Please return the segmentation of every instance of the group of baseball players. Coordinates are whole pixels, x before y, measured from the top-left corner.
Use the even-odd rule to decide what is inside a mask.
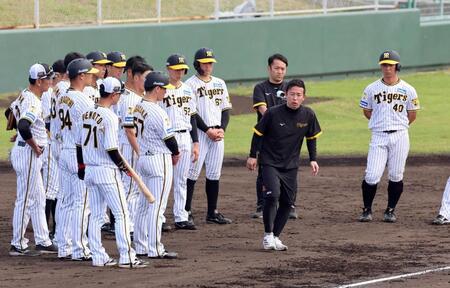
[[[118,266],[122,268],[145,268],[149,263],[138,258],[175,259],[178,253],[167,251],[160,238],[166,221],[164,214],[172,186],[174,193],[173,211],[176,229],[196,230],[192,210],[192,199],[196,181],[204,163],[206,167],[207,223],[228,224],[233,222],[218,211],[219,182],[224,154],[224,134],[228,124],[231,105],[226,85],[223,80],[212,75],[216,58],[210,48],[200,48],[194,55],[194,66],[196,73],[185,82],[181,80],[190,68],[182,54],[169,55],[166,62],[167,73],[156,71],[140,56],[127,57],[119,51],[108,52],[94,51],[86,55],[76,52],[69,53],[52,65],[37,63],[29,68],[29,87],[23,90],[7,111],[9,128],[19,131],[11,140],[15,142],[11,155],[11,162],[17,174],[17,195],[13,218],[13,237],[9,254],[13,256],[55,253],[61,260],[92,261],[93,266]],[[101,230],[114,232],[120,259],[111,258],[102,245]],[[155,201],[150,204],[138,188],[133,173],[138,175],[153,194]],[[31,217],[36,246],[34,250],[29,249],[25,231]],[[53,218],[53,230],[49,231],[49,219]],[[122,74],[126,74],[126,82],[121,81]]]
[[[207,223],[228,224],[233,222],[218,211],[219,182],[224,154],[224,136],[230,117],[231,103],[225,81],[212,75],[216,57],[210,48],[201,48],[195,53],[193,63],[196,73],[183,83],[183,78],[190,68],[182,54],[169,55],[166,62],[167,73],[156,71],[140,56],[126,57],[123,53],[94,51],[86,55],[76,52],[69,53],[51,65],[36,63],[29,68],[29,87],[23,90],[7,111],[8,127],[19,131],[11,140],[15,142],[10,159],[17,176],[17,194],[13,218],[13,236],[9,254],[13,256],[58,253],[58,258],[76,261],[91,261],[94,266],[118,266],[122,268],[145,268],[149,263],[138,258],[175,259],[178,253],[167,251],[161,240],[162,231],[169,229],[164,215],[170,192],[173,187],[173,215],[176,229],[196,230],[192,210],[192,202],[195,185],[204,163],[206,168]],[[279,53],[268,57],[268,79],[254,86],[253,107],[258,115],[246,168],[259,171],[256,183],[257,207],[251,218],[262,218],[264,223],[263,249],[283,251],[288,248],[280,239],[280,235],[289,218],[298,218],[295,208],[300,150],[305,137],[313,176],[318,174],[316,142],[322,131],[314,111],[302,104],[306,97],[306,85],[301,79],[284,80],[288,65],[288,59]],[[359,222],[372,221],[372,204],[385,166],[389,171],[388,200],[383,221],[396,222],[395,208],[403,191],[403,174],[409,149],[408,129],[420,107],[415,88],[399,78],[400,56],[395,50],[387,50],[380,55],[379,63],[383,77],[365,88],[360,104],[372,133],[362,191],[364,207]],[[101,234],[102,229],[114,233],[120,256],[118,260],[111,258],[103,248]],[[444,193],[440,214],[433,220],[434,224],[450,224],[450,177]],[[131,175],[136,171],[154,196],[156,201],[150,204]],[[31,217],[35,240],[35,250],[30,249],[24,233]],[[124,73],[127,81],[120,80]]]

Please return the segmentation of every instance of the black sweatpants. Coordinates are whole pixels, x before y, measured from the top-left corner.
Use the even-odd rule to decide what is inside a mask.
[[[289,217],[291,205],[294,205],[297,191],[297,176],[298,168],[290,169],[283,169],[265,165],[262,168],[262,176],[264,185],[266,189],[264,192],[264,198],[265,200],[263,212],[263,217],[265,232],[268,233],[273,232],[274,236],[278,237],[281,233]]]

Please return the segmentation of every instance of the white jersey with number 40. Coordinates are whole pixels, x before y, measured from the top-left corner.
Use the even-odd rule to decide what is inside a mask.
[[[369,128],[373,131],[403,130],[409,128],[409,122],[407,112],[408,111],[420,110],[420,106],[416,90],[410,85],[401,79],[395,84],[389,85],[382,80],[384,79],[379,79],[366,87],[360,102],[360,107],[366,110],[371,110],[372,114],[369,123]]]

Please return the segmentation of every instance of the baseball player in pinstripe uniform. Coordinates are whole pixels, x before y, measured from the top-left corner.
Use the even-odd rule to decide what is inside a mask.
[[[432,224],[439,225],[446,225],[450,223],[450,177],[449,177],[446,184],[443,194],[439,211],[439,214],[433,219]]]
[[[88,109],[82,115],[82,128],[79,132],[77,147],[78,175],[80,179],[84,179],[89,191],[89,200],[92,212],[89,224],[89,241],[92,253],[93,266],[113,266],[117,264],[116,260],[109,257],[102,245],[101,238],[101,227],[103,223],[103,216],[107,204],[116,218],[115,227],[116,241],[120,256],[119,267],[124,268],[138,268],[147,267],[146,263],[137,259],[135,251],[131,246],[129,219],[124,190],[121,180],[120,171],[129,173],[119,152],[118,129],[118,118],[109,107],[117,103],[124,88],[122,83],[116,78],[108,76],[100,86],[100,92],[101,98],[96,106]]]
[[[170,252],[166,251],[164,246],[161,241],[161,229],[168,198],[171,188],[173,172],[172,165],[176,165],[180,157],[180,153],[169,118],[164,110],[159,106],[157,102],[163,100],[166,90],[174,88],[169,82],[169,78],[163,73],[154,71],[147,74],[144,86],[146,93],[141,102],[137,104],[134,110],[134,116],[135,126],[139,147],[139,158],[137,164],[138,173],[142,176],[143,180],[147,186],[153,193],[156,199],[154,203],[149,204],[144,196],[140,194],[137,208],[135,221],[134,242],[136,251],[139,255],[143,255],[147,254],[149,258],[166,258],[170,259],[177,258],[177,253]]]
[[[100,97],[99,90],[99,86],[104,78],[106,71],[106,65],[111,63],[111,61],[107,59],[107,55],[103,52],[99,51],[94,51],[86,55],[86,57],[99,72],[93,75],[93,79],[91,83],[84,88],[83,93],[87,95],[96,103],[99,101]]]
[[[186,188],[187,174],[189,170],[190,164],[197,161],[199,154],[199,148],[196,121],[196,107],[194,94],[189,86],[181,81],[182,77],[186,74],[189,68],[186,64],[185,57],[179,54],[173,54],[168,57],[166,64],[170,83],[176,88],[172,89],[167,89],[164,99],[160,104],[163,109],[167,112],[172,125],[181,155],[179,162],[174,168],[173,175],[173,184],[174,200],[173,211],[175,223],[175,228],[180,229],[195,230],[196,228],[194,223],[190,221],[188,213],[185,209],[186,199]]]
[[[403,175],[410,145],[408,131],[409,126],[416,118],[416,113],[420,108],[418,97],[415,89],[397,76],[400,69],[400,56],[395,50],[383,51],[379,58],[379,63],[383,77],[367,86],[364,91],[360,104],[364,114],[369,121],[369,128],[372,132],[372,136],[367,157],[367,166],[362,184],[362,193],[364,205],[363,212],[359,219],[362,223],[372,221],[372,203],[376,193],[378,184],[387,164],[389,178],[387,207],[384,213],[384,222],[396,222],[396,216],[394,211],[403,191]]]
[[[201,48],[195,53],[194,66],[198,73],[189,78],[185,83],[191,88],[194,93],[197,106],[197,122],[200,154],[197,162],[191,164],[188,175],[187,184],[187,197],[185,209],[190,212],[193,193],[196,181],[198,178],[204,163],[206,167],[206,191],[208,206],[206,219],[207,223],[230,224],[232,221],[217,211],[217,206],[219,190],[219,182],[224,154],[224,133],[228,124],[229,118],[229,110],[232,108],[225,82],[222,79],[212,76],[213,66],[216,60],[212,50],[208,48]]]
[[[46,218],[50,231],[50,215],[53,220],[52,230],[50,232],[50,238],[53,239],[56,231],[56,200],[59,189],[59,174],[58,163],[60,151],[59,141],[56,138],[51,128],[52,121],[57,118],[56,111],[56,99],[54,96],[56,88],[57,89],[56,85],[63,79],[62,77],[65,73],[65,67],[62,60],[58,60],[53,63],[52,67],[54,72],[53,87],[43,94],[42,99],[43,114],[46,124],[46,128],[49,136],[47,149],[44,149],[42,171],[43,181],[46,197]]]
[[[78,168],[76,162],[76,147],[75,143],[79,129],[82,129],[81,124],[81,116],[84,111],[94,106],[94,102],[86,95],[82,92],[86,85],[92,84],[92,74],[98,73],[98,70],[92,67],[90,61],[84,58],[79,58],[70,62],[67,69],[70,81],[70,87],[66,92],[62,94],[58,100],[59,114],[61,125],[62,151],[60,157],[61,179],[63,194],[58,203],[62,201],[60,214],[57,220],[58,232],[58,257],[63,258],[70,258],[77,261],[90,260],[91,255],[87,242],[86,232],[87,228],[89,209],[87,193],[87,189],[83,181],[78,178]],[[68,238],[71,238],[72,242],[71,248]]]
[[[126,70],[130,70],[130,75],[125,84],[125,89],[117,106],[117,111],[121,128],[119,132],[119,139],[120,149],[123,156],[132,167],[134,169],[136,169],[139,147],[136,139],[134,127],[134,108],[142,99],[144,92],[144,84],[145,78],[151,70],[150,66],[141,62],[137,62]],[[124,173],[121,178],[125,188],[125,192],[130,218],[130,231],[134,233],[134,221],[137,202],[139,194],[139,190],[137,185],[133,179]]]
[[[18,98],[13,104],[13,112],[17,122],[18,133],[12,150],[11,159],[12,165],[17,174],[17,199],[16,197],[13,219],[13,236],[9,253],[11,256],[30,255],[31,253],[28,247],[28,240],[25,236],[26,228],[31,217],[35,239],[36,249],[42,253],[56,253],[56,249],[50,240],[47,226],[45,218],[45,196],[41,173],[42,163],[41,156],[48,140],[42,112],[41,95],[51,87],[53,72],[47,64],[33,64],[29,71],[29,85],[28,89],[23,90]]]

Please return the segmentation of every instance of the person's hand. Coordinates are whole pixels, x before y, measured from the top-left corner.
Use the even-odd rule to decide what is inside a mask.
[[[312,172],[312,175],[315,176],[318,174],[319,170],[319,166],[317,162],[315,161],[311,161],[310,164]]]
[[[206,132],[207,135],[211,140],[216,141],[215,139],[216,139],[218,135],[217,134],[217,129],[213,128],[209,128]]]
[[[200,143],[196,142],[194,144],[193,142],[192,153],[192,161],[193,163],[197,161],[199,156],[199,144]]]
[[[224,137],[224,130],[222,128],[218,128],[217,130],[216,128],[217,135],[215,139],[214,140],[214,141],[218,142],[216,141],[221,141]]]
[[[42,149],[44,148],[37,145],[36,144],[33,148],[32,146],[32,149],[36,155],[37,159],[38,158],[42,155],[44,149]]]
[[[246,166],[249,170],[254,171],[256,170],[257,164],[257,159],[255,158],[249,157],[247,160]]]
[[[11,137],[10,137],[9,141],[11,142],[15,142],[18,134],[15,134]]]
[[[174,166],[177,165],[178,162],[181,156],[181,152],[180,152],[176,155],[172,154],[172,163]]]

